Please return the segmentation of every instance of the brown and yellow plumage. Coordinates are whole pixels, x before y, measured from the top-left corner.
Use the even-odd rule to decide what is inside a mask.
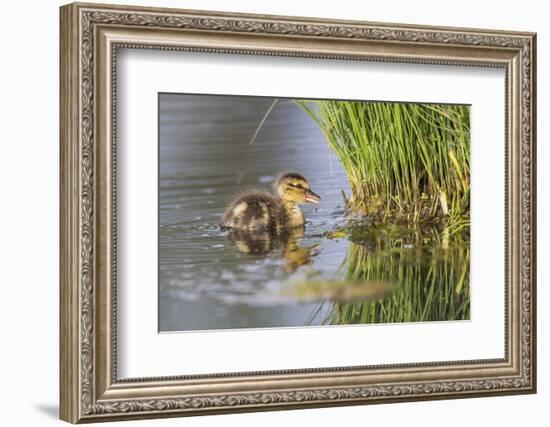
[[[268,192],[258,191],[243,194],[231,202],[225,212],[220,225],[225,228],[230,228],[248,230],[268,230],[275,231],[304,225],[305,219],[298,205],[305,202],[318,203],[321,198],[310,189],[307,179],[300,174],[293,172],[288,172],[281,175],[275,182],[276,195]]]

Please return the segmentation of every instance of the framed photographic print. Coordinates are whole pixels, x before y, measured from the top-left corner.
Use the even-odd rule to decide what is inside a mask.
[[[72,423],[83,422],[526,393],[536,391],[536,330],[535,33],[448,28],[76,3],[61,7],[61,322],[61,418]]]

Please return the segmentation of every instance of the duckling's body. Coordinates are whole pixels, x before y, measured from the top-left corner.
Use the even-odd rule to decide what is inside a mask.
[[[293,209],[286,209],[281,200],[269,193],[265,192],[253,192],[242,195],[232,202],[226,211],[222,220],[222,227],[251,230],[278,230],[282,228],[299,226],[304,224],[304,217],[301,211],[297,207]]]
[[[231,202],[224,215],[220,225],[225,228],[231,228],[247,230],[265,230],[276,231],[301,226],[305,223],[305,217],[297,205],[305,202],[318,203],[321,198],[309,189],[309,183],[302,175],[292,172],[281,175],[275,184],[277,195],[267,192],[251,192],[240,196]]]

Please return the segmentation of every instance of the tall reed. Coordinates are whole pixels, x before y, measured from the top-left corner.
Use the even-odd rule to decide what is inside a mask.
[[[394,220],[411,223],[442,220],[459,229],[469,224],[470,170],[470,123],[468,106],[379,102],[323,101],[300,100],[296,101],[320,127],[330,146],[337,154],[347,173],[352,192],[346,203],[350,212],[369,216],[383,220]]]

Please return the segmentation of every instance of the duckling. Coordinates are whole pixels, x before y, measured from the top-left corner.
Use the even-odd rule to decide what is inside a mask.
[[[295,172],[288,172],[281,175],[275,182],[276,195],[268,192],[253,192],[242,195],[233,200],[225,212],[220,225],[224,228],[251,230],[268,230],[272,232],[279,232],[285,229],[302,226],[305,222],[305,218],[298,205],[307,202],[318,204],[320,200],[320,196],[310,190],[309,181],[302,175]]]

